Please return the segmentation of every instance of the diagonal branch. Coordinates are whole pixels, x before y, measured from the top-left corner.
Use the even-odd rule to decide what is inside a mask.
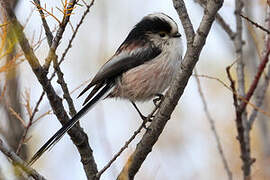
[[[30,167],[27,166],[26,162],[25,162],[14,152],[10,150],[4,142],[0,139],[0,151],[4,154],[10,159],[11,159],[12,163],[16,166],[20,167],[29,177],[30,180],[30,176],[31,177],[36,180],[45,180],[45,178]]]
[[[232,40],[236,39],[235,38],[235,32],[233,32],[233,31],[229,25],[223,18],[219,13],[217,13],[216,18],[216,20],[218,23],[220,25],[230,38]],[[204,9],[205,7],[207,2],[205,1],[207,0],[193,0],[202,6]]]
[[[253,21],[246,16],[242,14],[240,14],[240,16],[249,22],[256,27],[260,29],[268,34],[270,34],[270,31],[259,24]]]
[[[121,154],[124,150],[128,148],[128,146],[135,138],[141,131],[144,128],[146,128],[146,123],[150,121],[150,118],[154,116],[154,113],[158,110],[159,106],[159,103],[147,117],[133,134],[126,142],[124,145],[103,168],[97,173],[96,177],[99,178],[100,178],[100,177],[112,164]],[[121,177],[121,174],[118,176]]]
[[[259,89],[254,96],[255,96],[255,102],[257,107],[261,107],[263,103],[263,101],[265,97],[267,89],[269,85],[270,69],[270,65],[268,65],[266,76],[265,75],[264,80],[262,84],[258,89]],[[252,128],[252,126],[257,116],[258,111],[254,109],[251,114],[249,118],[249,127]],[[266,27],[270,29],[270,7],[268,6],[266,10],[266,16],[265,21]],[[262,54],[264,57],[267,52],[267,44],[270,40],[270,36],[268,33],[265,37],[264,43],[265,45],[264,50]]]
[[[245,109],[247,105],[247,103],[250,99],[254,93],[255,90],[259,82],[260,78],[263,73],[266,66],[269,60],[270,48],[270,39],[268,39],[266,46],[267,46],[267,50],[265,55],[262,60],[258,68],[258,72],[257,72],[251,85],[245,97],[246,101],[244,101],[240,104],[239,109],[240,112],[243,112]]]
[[[182,1],[173,1],[174,6],[177,12],[182,12],[180,13],[182,14],[178,13],[178,14],[184,28],[185,34],[186,34],[187,42],[188,47],[191,47],[194,40],[195,34],[193,27],[193,26],[189,17],[184,1],[180,0]]]
[[[44,28],[47,39],[49,46],[53,45],[52,44],[53,39],[53,35],[47,22],[45,18],[45,15],[41,7],[40,0],[34,0],[36,6],[40,14],[41,20],[42,20],[43,28]]]
[[[176,9],[184,28],[188,41],[187,43],[189,44],[184,58],[174,80],[166,93],[165,98],[160,107],[152,122],[149,127],[149,131],[145,133],[140,141],[137,145],[135,150],[127,163],[128,166],[121,170],[123,171],[127,170],[129,179],[134,179],[135,174],[136,174],[149,153],[150,153],[154,145],[157,141],[164,128],[177,104],[179,100],[182,95],[194,68],[196,64],[199,59],[200,53],[205,43],[207,37],[216,15],[217,12],[221,7],[224,1],[220,0],[219,1],[213,0],[208,0],[207,6],[204,12],[203,18],[197,31],[195,35],[186,10],[184,0],[173,0],[175,8]]]
[[[243,109],[241,112],[240,110],[240,106],[238,102],[237,95],[236,87],[235,86],[235,82],[232,77],[230,73],[230,70],[231,66],[229,66],[226,68],[226,72],[229,80],[231,84],[231,86],[230,86],[233,92],[233,100],[235,109],[236,117],[237,136],[237,140],[238,140],[240,145],[241,157],[243,164],[243,166],[242,167],[244,180],[246,180],[250,179],[250,176],[251,166],[255,161],[255,159],[252,159],[250,156],[250,151],[249,136],[248,137],[248,143],[245,135],[245,131],[249,132],[244,125],[242,115],[244,113]]]
[[[51,47],[50,45],[50,50],[48,55],[46,59],[46,61],[44,65],[45,70],[48,70],[50,65],[51,61],[57,61],[56,50],[59,44],[60,40],[61,40],[67,24],[68,24],[69,20],[75,5],[77,2],[77,0],[70,0],[67,4],[69,5],[66,8],[65,13],[62,20],[61,24],[58,26],[60,26],[56,33],[56,35],[53,40]]]

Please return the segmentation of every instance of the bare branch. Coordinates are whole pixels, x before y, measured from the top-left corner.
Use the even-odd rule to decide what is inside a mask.
[[[267,88],[269,85],[270,69],[268,64],[268,69],[267,74],[264,78],[263,84],[259,87],[259,89],[255,95],[255,102],[257,107],[261,107],[263,103],[264,97],[265,97]],[[249,127],[252,128],[252,126],[257,116],[257,112],[259,112],[255,109],[256,110],[253,110],[250,116],[249,121]],[[270,28],[270,9],[268,5],[266,12],[266,14],[265,23],[267,28]],[[268,33],[265,37],[264,47],[263,55],[264,57],[267,52],[267,44],[270,39],[270,35]]]
[[[40,14],[40,15],[42,22],[45,32],[49,46],[53,45],[52,44],[53,39],[53,35],[50,29],[50,27],[49,27],[45,18],[45,15],[41,7],[40,0],[34,0],[36,6]]]
[[[23,161],[19,156],[8,148],[6,144],[0,139],[0,151],[4,154],[9,158],[11,159],[13,164],[18,167],[19,167],[29,176],[30,176],[36,180],[45,180],[45,178],[39,174],[33,169],[32,168],[27,166],[26,162]]]
[[[270,117],[270,113],[267,112],[262,109],[261,109],[256,105],[252,103],[251,102],[246,100],[245,97],[243,97],[237,94],[237,92],[233,92],[233,90],[224,82],[218,78],[206,75],[196,75],[196,77],[200,77],[210,79],[215,80],[221,84],[226,88],[226,89],[231,90],[229,91],[236,95],[239,100],[240,98],[240,100],[245,102],[253,108],[254,110],[259,112],[263,114],[268,117]]]
[[[257,23],[253,21],[247,17],[242,14],[240,14],[241,17],[245,19],[249,22],[256,27],[260,29],[268,34],[270,34],[270,31]]]
[[[239,111],[240,107],[239,103],[238,105],[238,100],[236,94],[235,96],[236,91],[235,85],[235,81],[232,78],[230,71],[231,66],[228,66],[226,69],[227,74],[229,81],[230,79],[232,91],[235,92],[234,94],[233,92],[233,98],[236,114],[236,123],[238,136],[237,137],[238,141],[239,141],[241,153],[241,157],[243,164],[242,168],[243,172],[244,179],[246,180],[250,179],[250,172],[251,166],[255,161],[255,159],[252,159],[250,156],[250,152],[249,135],[249,131],[246,129],[245,128],[242,115],[243,111]],[[246,136],[246,130],[247,132],[248,138],[247,140],[245,136]]]
[[[230,38],[232,40],[236,39],[235,38],[235,32],[233,32],[233,30],[231,28],[226,22],[223,18],[219,13],[217,13],[216,18],[216,20],[218,23],[220,25]],[[206,0],[193,0],[198,3],[204,8],[205,8],[206,4]]]
[[[216,19],[216,20],[224,30],[230,38],[232,40],[234,40],[236,35],[235,31],[234,33],[233,31],[229,25],[230,24],[227,24],[225,20],[224,20],[220,14],[217,14]]]
[[[224,154],[222,146],[220,140],[220,138],[216,129],[215,122],[211,116],[209,111],[208,108],[206,100],[204,95],[202,89],[200,81],[200,79],[198,78],[196,69],[194,69],[196,82],[197,82],[199,94],[201,98],[202,104],[203,102],[204,111],[206,115],[207,119],[209,123],[215,139],[217,144],[217,148],[223,164],[224,166],[225,171],[227,174],[229,180],[231,180],[233,179],[231,170],[230,169],[226,158]]]
[[[57,61],[57,57],[55,53],[64,32],[67,24],[68,24],[69,20],[75,5],[77,2],[77,0],[71,0],[66,4],[68,4],[65,10],[65,14],[64,15],[61,23],[59,28],[56,33],[56,35],[53,40],[52,45],[51,45],[49,53],[46,59],[46,61],[44,65],[45,70],[49,70],[48,69],[50,65],[51,61]]]
[[[195,34],[192,24],[187,11],[184,1],[173,1],[174,7],[178,13],[179,12],[181,12],[181,14],[179,13],[178,14],[184,28],[185,33],[186,35],[188,48],[190,45],[191,47],[194,40]]]
[[[238,58],[237,64],[237,68],[238,86],[238,90],[239,95],[244,96],[245,96],[245,81],[244,70],[243,51],[242,47],[243,43],[242,34],[243,29],[242,24],[242,20],[240,16],[241,13],[243,8],[243,4],[242,0],[235,0],[235,4],[236,10],[235,8],[236,24],[236,35],[234,43],[235,43],[236,55],[237,59]]]
[[[267,51],[260,64],[258,68],[258,72],[257,72],[251,85],[245,97],[246,101],[249,101],[252,96],[253,95],[255,90],[257,86],[261,76],[263,73],[267,63],[268,63],[269,59],[270,49],[270,38],[267,43]],[[239,107],[239,111],[244,111],[246,107],[247,103],[246,102],[242,102],[240,106]]]
[[[148,115],[146,120],[143,120],[143,122],[139,127],[128,140],[125,144],[113,157],[97,174],[96,176],[99,180],[100,177],[112,164],[121,154],[124,150],[128,148],[128,146],[135,138],[141,131],[142,129],[146,127],[146,123],[149,122],[149,121],[154,114],[158,109],[160,104],[156,106],[155,106],[154,110]]]

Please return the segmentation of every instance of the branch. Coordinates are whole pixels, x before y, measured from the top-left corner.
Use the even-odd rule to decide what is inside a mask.
[[[14,13],[9,6],[6,0],[0,0],[1,5],[6,12],[7,17],[11,24],[14,28],[14,32],[23,51],[33,71],[43,88],[46,93],[49,100],[51,106],[54,112],[61,124],[65,124],[69,119],[68,115],[64,109],[61,98],[57,95],[48,78],[47,77],[47,73],[45,69],[40,66],[39,62],[28,42],[23,32],[23,28],[18,21]],[[93,155],[92,150],[88,142],[88,138],[86,134],[80,126],[77,124],[72,128],[68,132],[73,142],[76,146],[80,154],[82,163],[86,174],[88,179],[92,179],[97,172],[97,167]]]
[[[242,20],[240,16],[241,13],[243,8],[243,4],[242,0],[235,0],[235,7],[236,25],[236,35],[234,43],[235,45],[236,52],[236,56],[238,59],[237,64],[237,68],[238,86],[238,90],[239,95],[244,96],[245,96],[245,81],[244,70],[243,51],[242,46],[243,48],[242,30],[243,32],[242,24]]]
[[[263,83],[259,88],[258,92],[255,95],[255,102],[257,107],[261,107],[266,94],[267,88],[269,84],[270,70],[269,64],[267,70],[268,68],[267,74],[264,78],[264,82]],[[254,122],[257,116],[257,113],[258,111],[254,109],[251,114],[249,120],[249,125],[250,129],[251,129]],[[266,12],[266,14],[265,23],[267,28],[270,28],[270,9],[268,5]],[[267,52],[267,44],[270,40],[270,36],[268,33],[266,36],[265,34],[264,47],[265,45],[264,50],[262,54],[263,54],[264,57]]]
[[[239,111],[243,112],[245,110],[247,103],[250,99],[254,93],[255,90],[257,86],[261,76],[262,75],[267,64],[269,60],[270,48],[270,39],[268,39],[267,44],[267,51],[260,64],[258,68],[258,72],[257,72],[251,85],[245,97],[246,101],[243,101],[239,107]]]
[[[8,157],[8,158],[12,160],[12,164],[22,169],[29,177],[30,179],[30,176],[36,180],[45,180],[45,179],[42,175],[38,174],[35,170],[30,167],[28,167],[26,162],[25,162],[14,152],[10,150],[4,142],[0,139],[0,151]]]
[[[54,61],[53,59],[54,67],[55,71],[53,72],[56,72],[58,79],[58,85],[59,83],[62,89],[64,94],[63,96],[66,101],[67,101],[69,109],[70,116],[74,116],[76,113],[76,112],[73,101],[71,97],[66,83],[65,84],[64,75],[62,72],[58,62],[57,61],[57,57],[55,57]],[[78,25],[75,31],[74,32],[72,37],[67,48],[64,53],[61,59],[61,62],[64,58],[64,57],[70,48],[71,46],[71,44],[77,33],[78,29],[83,21],[83,20],[88,12],[89,12],[90,8],[93,5],[94,1],[95,0],[92,0],[90,4],[91,5],[87,5],[86,4],[87,8],[81,19],[81,20]]]
[[[194,40],[195,34],[193,27],[193,26],[189,17],[184,1],[180,0],[179,2],[178,0],[176,1],[173,0],[174,7],[178,13],[179,12],[181,12],[181,14],[179,13],[178,14],[183,26],[186,36],[187,42],[187,46],[190,47],[191,47]]]
[[[242,168],[243,174],[244,179],[248,179],[250,178],[251,170],[251,165],[253,161],[250,155],[250,137],[249,133],[248,128],[247,114],[246,109],[239,111],[240,109],[238,105],[236,108],[235,106],[236,114],[236,123],[238,135],[237,139],[239,140],[241,155],[241,157],[243,164]],[[238,58],[236,70],[237,74],[237,82],[238,86],[237,93],[241,96],[245,96],[245,75],[244,70],[245,64],[243,58],[243,39],[242,37],[243,31],[241,15],[244,4],[242,0],[235,0],[235,7],[236,29],[236,36],[234,42],[236,57]],[[243,101],[239,100],[239,103],[243,103]],[[242,127],[243,125],[243,129],[241,129]]]
[[[227,24],[225,20],[223,18],[219,13],[217,13],[216,18],[216,20],[218,23],[220,25],[230,38],[232,40],[236,39],[235,38],[236,33],[234,32],[233,31],[229,25],[230,24]],[[205,8],[206,4],[206,0],[193,0],[199,4],[204,8]]]
[[[155,112],[157,111],[160,106],[160,102],[159,104],[155,106],[154,110],[148,115],[146,120],[143,120],[143,122],[139,127],[128,140],[124,145],[103,168],[97,173],[96,177],[99,179],[100,177],[112,164],[121,154],[124,150],[128,148],[128,146],[135,138],[141,131],[144,128],[148,129],[146,127],[146,123],[150,121],[151,117],[153,117]],[[122,174],[118,175],[121,176],[121,175]]]
[[[238,136],[237,134],[237,140],[238,140],[240,145],[241,157],[243,164],[242,168],[243,172],[244,179],[247,180],[249,179],[250,175],[250,169],[251,165],[255,162],[255,159],[252,159],[250,156],[250,152],[249,135],[248,138],[248,143],[245,135],[245,134],[247,130],[244,125],[242,115],[243,111],[239,111],[239,106],[237,97],[236,93],[237,93],[235,86],[235,82],[232,78],[230,72],[231,65],[226,68],[226,70],[228,78],[229,79],[231,84],[231,88],[233,92],[233,98],[236,114],[236,123]]]
[[[47,41],[50,47],[52,45],[53,37],[53,35],[49,27],[45,18],[45,15],[41,7],[40,0],[34,0],[35,3],[34,3],[36,6],[40,14],[40,15],[42,22],[45,32],[47,39]]]
[[[164,101],[162,102],[159,110],[158,111],[149,127],[148,126],[149,130],[145,133],[140,141],[137,145],[135,150],[132,154],[130,161],[127,162],[128,166],[128,169],[123,168],[122,172],[128,170],[128,179],[133,179],[136,174],[149,153],[150,153],[154,145],[157,141],[164,128],[184,91],[189,79],[192,74],[193,69],[199,58],[202,49],[205,43],[207,37],[216,15],[217,11],[222,7],[223,1],[209,0],[201,22],[196,34],[195,35],[186,10],[185,5],[183,0],[174,0],[174,5],[177,12],[184,27],[185,31],[188,41],[187,40],[188,46],[187,51],[174,80],[166,93]]]
[[[201,98],[202,104],[203,102],[204,111],[206,115],[207,119],[209,123],[214,136],[217,144],[217,148],[222,161],[223,165],[228,177],[228,180],[232,180],[233,179],[231,170],[230,169],[226,158],[224,154],[223,149],[221,144],[219,135],[218,134],[216,129],[215,122],[211,116],[209,111],[208,108],[206,100],[204,95],[202,89],[199,77],[198,78],[196,69],[194,69],[195,73],[195,77],[198,87],[199,94]]]
[[[76,113],[75,107],[72,99],[70,95],[69,90],[66,83],[64,79],[64,75],[62,71],[61,70],[60,66],[58,66],[58,64],[55,60],[54,63],[54,68],[58,78],[57,82],[61,87],[63,91],[63,97],[66,101],[68,105],[69,109],[69,113],[72,118]]]
[[[243,172],[244,179],[250,179],[251,173],[251,166],[255,161],[255,159],[251,158],[250,151],[250,135],[251,123],[247,120],[246,109],[247,103],[251,98],[259,82],[260,78],[263,73],[267,63],[269,59],[268,59],[270,52],[270,39],[268,39],[266,43],[266,48],[267,50],[258,68],[258,72],[257,72],[251,85],[245,97],[245,101],[240,101],[241,104],[235,105],[236,115],[236,122],[238,135],[237,139],[239,140],[241,153],[241,157],[243,164],[242,168]],[[242,52],[242,41],[242,23],[240,18],[242,6],[242,1],[236,1],[236,9],[237,31],[237,37],[235,41],[236,53],[240,56],[240,60],[237,67],[238,81],[239,87],[238,92],[242,97],[242,93],[245,94],[244,89],[244,66]],[[232,85],[233,83],[232,79],[230,76],[229,69],[228,67],[227,73],[229,78]],[[234,102],[236,101],[234,96]]]
[[[253,21],[247,17],[242,14],[240,14],[241,17],[245,19],[249,22],[256,27],[260,29],[268,34],[270,34],[270,31],[257,23]]]
[[[83,22],[86,16],[89,12],[91,7],[93,6],[94,2],[94,0],[88,5],[86,3],[86,7],[87,7],[85,11],[84,12],[84,13],[81,18],[80,21],[76,27],[75,31],[74,31],[70,40],[67,47],[62,55],[62,56],[57,66],[60,66],[63,61],[64,61],[65,57],[72,46],[73,41],[75,38],[77,34],[79,29]],[[35,107],[32,115],[30,119],[34,117],[37,111],[41,101],[42,101],[43,97],[45,94],[45,92],[43,91],[39,98],[38,102]],[[56,68],[49,79],[50,82],[55,76],[56,74]]]
[[[59,28],[56,33],[56,35],[53,40],[52,45],[51,45],[49,53],[46,59],[46,61],[44,65],[45,70],[49,70],[48,69],[50,65],[51,61],[57,61],[57,57],[55,53],[64,32],[67,24],[69,22],[70,16],[73,10],[75,5],[77,2],[77,0],[71,0],[67,3],[68,5],[65,10],[65,14],[64,15],[61,23]]]

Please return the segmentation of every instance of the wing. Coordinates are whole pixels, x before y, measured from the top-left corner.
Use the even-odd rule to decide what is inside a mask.
[[[102,66],[89,85],[80,93],[78,97],[79,97],[92,87],[92,86],[100,84],[104,84],[107,79],[112,79],[117,76],[130,69],[140,65],[154,58],[160,54],[161,53],[161,49],[157,47],[153,46],[154,45],[150,42],[148,43],[144,43],[143,47],[137,43],[129,44],[128,45],[122,44],[113,57]]]

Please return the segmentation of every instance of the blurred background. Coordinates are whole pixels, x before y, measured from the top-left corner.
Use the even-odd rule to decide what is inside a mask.
[[[146,180],[153,179],[157,180],[170,179],[194,180],[198,179],[203,180],[228,179],[219,154],[214,136],[204,112],[195,77],[192,77],[171,118],[157,143],[137,174],[135,179]],[[102,65],[111,57],[126,37],[131,28],[145,15],[155,12],[163,12],[169,15],[178,23],[181,34],[185,35],[180,21],[171,1],[157,0],[141,0],[133,1],[119,0],[115,1],[105,0],[97,0],[91,9],[61,67],[66,81],[71,91],[79,87],[87,80],[91,79]],[[80,120],[81,125],[88,134],[90,144],[94,151],[94,157],[100,170],[124,144],[140,124],[141,120],[129,101],[105,99]],[[200,78],[202,87],[211,115],[214,120],[229,167],[233,174],[233,179],[241,179],[242,175],[239,145],[236,136],[235,115],[231,91],[215,79]],[[198,74],[217,78],[229,85],[225,70],[225,68],[236,60],[233,43],[218,24],[214,23],[197,65]],[[32,166],[48,179],[86,179],[78,152],[67,135],[53,148]],[[23,104],[27,98],[31,101],[29,106],[34,107],[42,91],[41,87],[27,62],[22,57],[16,71],[0,72],[0,85],[2,90],[6,83],[13,82],[13,86],[8,86],[7,92],[10,97],[6,97],[15,111],[19,113],[23,119],[29,119],[26,108]],[[269,160],[270,151],[269,146],[268,123],[269,117],[259,114],[251,133],[251,154],[256,160],[252,167],[252,179],[270,179]],[[24,157],[29,159],[61,126],[52,113],[42,118],[31,127],[27,137],[29,139],[23,149]],[[260,30],[248,27],[246,21],[243,21],[245,36],[244,59],[247,64],[246,72],[248,85],[254,75],[259,59],[258,53],[262,52],[264,34]],[[39,14],[34,5],[28,0],[18,0],[15,9],[16,14],[20,22],[25,25],[25,32],[30,41],[37,42],[40,36],[45,37]],[[1,100],[0,117],[0,136],[12,145],[11,140],[20,134],[20,127],[16,128],[17,121]],[[135,148],[143,133],[141,133],[103,175],[101,179],[106,180],[115,179],[129,156]],[[260,24],[264,23],[266,4],[265,0],[245,0],[244,14]],[[71,17],[71,25],[67,27],[57,53],[60,57],[66,47],[72,34],[72,25],[75,28],[85,8],[78,5]],[[186,5],[195,30],[199,25],[204,10],[193,1],[186,1]],[[226,0],[220,12],[222,16],[235,31],[234,0]],[[10,164],[4,155],[0,152],[0,177],[11,180],[16,178]],[[53,7],[55,17],[62,17],[62,13],[56,9],[63,6],[60,0],[47,0],[40,3],[49,10]],[[35,52],[43,64],[48,54],[48,46],[45,39],[40,45]],[[46,96],[40,106],[36,118],[51,110]],[[75,99],[82,88],[71,94],[77,111],[81,108],[84,98]],[[145,114],[149,114],[154,107],[152,102],[138,104]],[[56,28],[58,23],[54,18],[47,16],[47,20],[52,30]],[[60,86],[53,79],[53,84],[60,96],[62,92]],[[266,96],[265,101],[264,111],[268,111],[267,106],[270,97]],[[0,59],[1,65],[5,64],[5,57]],[[186,41],[183,35],[184,48]],[[13,117],[14,124],[10,123]],[[249,111],[254,110],[249,106]]]

